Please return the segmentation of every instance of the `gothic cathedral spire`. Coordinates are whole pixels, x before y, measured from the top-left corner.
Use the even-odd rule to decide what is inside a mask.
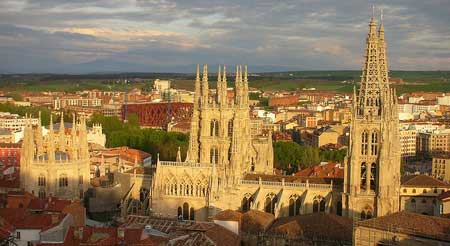
[[[389,88],[385,40],[384,39],[384,28],[382,22],[377,32],[376,19],[372,16],[369,26],[369,30],[366,40],[364,63],[358,97],[355,89],[353,97],[353,111],[350,129],[350,143],[345,163],[344,182],[343,202],[347,216],[356,219],[366,219],[376,216],[380,216],[399,211],[400,167],[400,154],[399,147],[397,102],[395,92]]]

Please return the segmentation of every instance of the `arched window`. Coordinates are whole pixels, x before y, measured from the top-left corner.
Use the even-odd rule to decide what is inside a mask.
[[[44,175],[42,173],[38,178],[38,186],[46,186],[46,179]]]
[[[368,206],[365,206],[367,207],[362,210],[360,215],[361,219],[361,220],[370,219],[373,217],[372,209]]]
[[[368,211],[366,217],[367,219],[371,219],[372,217],[372,212],[370,211]]]
[[[191,220],[195,220],[195,211],[193,207],[190,208],[189,219]]]
[[[316,200],[314,200],[313,203],[313,212],[315,213],[319,211],[319,202]]]
[[[361,136],[361,155],[367,155],[368,151],[368,132],[366,131],[364,131]]]
[[[300,214],[301,204],[301,200],[298,195],[294,195],[290,197],[289,202],[289,216],[293,216],[298,215]]]
[[[219,153],[217,147],[213,147],[212,149],[211,147],[210,154],[210,163],[218,164],[219,158]]]
[[[367,165],[364,161],[361,165],[361,179],[360,179],[361,181],[360,186],[362,190],[366,190],[367,180],[366,182],[367,174]]]
[[[413,188],[412,193],[416,193],[416,189],[414,189]]]
[[[183,205],[183,211],[182,209],[183,215],[183,220],[188,220],[189,218],[189,207],[188,203],[185,202]]]
[[[376,163],[372,163],[371,165],[370,182],[370,189],[375,191],[376,190],[377,178],[377,167]]]
[[[265,212],[275,214],[275,207],[277,200],[277,196],[276,198],[275,194],[271,193],[272,194],[267,195],[265,202]]]
[[[251,206],[253,202],[253,199],[250,194],[246,194],[242,201],[242,211],[245,212],[246,212],[251,209]]]
[[[61,176],[60,174],[59,181],[59,187],[67,187],[68,185],[68,179],[67,175],[63,174]]]
[[[325,199],[322,199],[320,202],[320,212],[325,212]]]
[[[423,193],[427,193],[427,190],[425,189],[423,189]]]
[[[210,136],[219,136],[219,122],[215,119],[210,122]]]
[[[378,134],[375,130],[373,133],[372,131],[371,138],[371,155],[377,155],[378,151]]]
[[[182,213],[182,208],[180,207],[178,207],[178,211],[177,212],[178,216],[177,216],[179,220],[183,218]]]
[[[229,120],[228,123],[228,137],[232,137],[233,131],[233,120]]]
[[[231,161],[232,153],[232,147],[230,146],[228,150],[228,161]]]

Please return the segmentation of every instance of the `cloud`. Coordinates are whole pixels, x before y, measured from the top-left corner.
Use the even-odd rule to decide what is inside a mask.
[[[0,54],[4,54],[7,59],[0,67],[0,71],[15,72],[56,72],[60,71],[89,72],[96,67],[87,67],[79,64],[105,64],[99,67],[114,68],[130,71],[158,69],[169,70],[188,64],[201,63],[246,63],[252,66],[304,69],[360,69],[367,26],[371,13],[370,3],[358,0],[345,0],[337,2],[329,0],[260,0],[256,1],[220,0],[203,1],[199,0],[43,0],[2,0],[0,4],[0,23],[9,23],[0,26]],[[383,0],[376,3],[384,9],[384,20],[388,45],[390,69],[450,69],[448,61],[450,50],[450,5],[444,0],[403,0],[393,1]]]

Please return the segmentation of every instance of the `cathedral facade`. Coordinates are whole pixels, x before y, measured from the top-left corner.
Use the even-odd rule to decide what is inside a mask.
[[[350,142],[346,162],[344,177],[343,202],[347,216],[362,219],[382,216],[399,211],[400,179],[400,148],[398,124],[397,98],[395,90],[390,88],[387,61],[383,24],[381,23],[378,29],[373,16],[369,25],[369,32],[366,39],[366,47],[364,59],[364,63],[358,97],[354,89],[352,119],[350,131]]]
[[[207,65],[204,65],[202,79],[198,66],[195,84],[194,109],[191,124],[189,148],[185,162],[181,160],[181,154],[175,162],[162,161],[158,160],[152,188],[152,211],[157,215],[190,219],[207,220],[224,209],[241,210],[257,209],[272,213],[276,216],[283,216],[324,211],[328,211],[331,205],[333,189],[333,184],[322,181],[304,180],[290,176],[274,175],[273,162],[272,135],[268,127],[260,120],[250,118],[247,67],[238,66],[236,69],[234,95],[233,99],[227,96],[227,78],[226,67],[219,67],[216,92],[211,94],[209,88]]]
[[[86,122],[84,116],[76,123],[74,115],[71,129],[65,129],[62,115],[58,130],[53,130],[53,121],[51,116],[48,134],[44,135],[40,119],[38,125],[34,126],[27,124],[24,130],[24,134],[21,153],[20,178],[21,188],[42,198],[49,196],[54,196],[67,199],[82,199],[85,191],[89,188],[90,182],[90,166]]]
[[[271,213],[278,217],[319,212],[334,213],[359,220],[388,214],[399,211],[400,172],[400,161],[397,102],[395,91],[389,87],[389,82],[383,24],[377,29],[374,17],[370,22],[366,45],[365,61],[362,73],[359,96],[354,89],[350,142],[345,164],[344,180],[321,178],[309,178],[275,175],[273,169],[273,154],[271,133],[262,122],[250,118],[249,109],[247,67],[242,71],[241,65],[236,68],[234,96],[231,100],[227,96],[227,75],[225,67],[219,69],[215,93],[210,94],[207,66],[203,67],[202,79],[198,66],[195,84],[194,110],[191,125],[189,147],[186,160],[182,162],[180,152],[175,162],[157,160],[157,167],[152,182],[151,210],[156,216],[173,217],[195,220],[208,220],[219,212],[226,209],[246,211],[250,209],[255,209]]]

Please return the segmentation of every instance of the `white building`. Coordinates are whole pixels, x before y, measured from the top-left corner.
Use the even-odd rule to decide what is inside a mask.
[[[153,88],[153,89],[161,93],[171,88],[171,81],[169,80],[163,80],[157,79],[154,81]]]
[[[0,112],[0,128],[5,129],[12,131],[18,131],[22,130],[23,127],[25,127],[27,120],[25,117],[22,117],[17,114],[12,114],[8,112]],[[33,125],[37,125],[38,123],[38,118],[32,118],[31,120],[31,124]]]

